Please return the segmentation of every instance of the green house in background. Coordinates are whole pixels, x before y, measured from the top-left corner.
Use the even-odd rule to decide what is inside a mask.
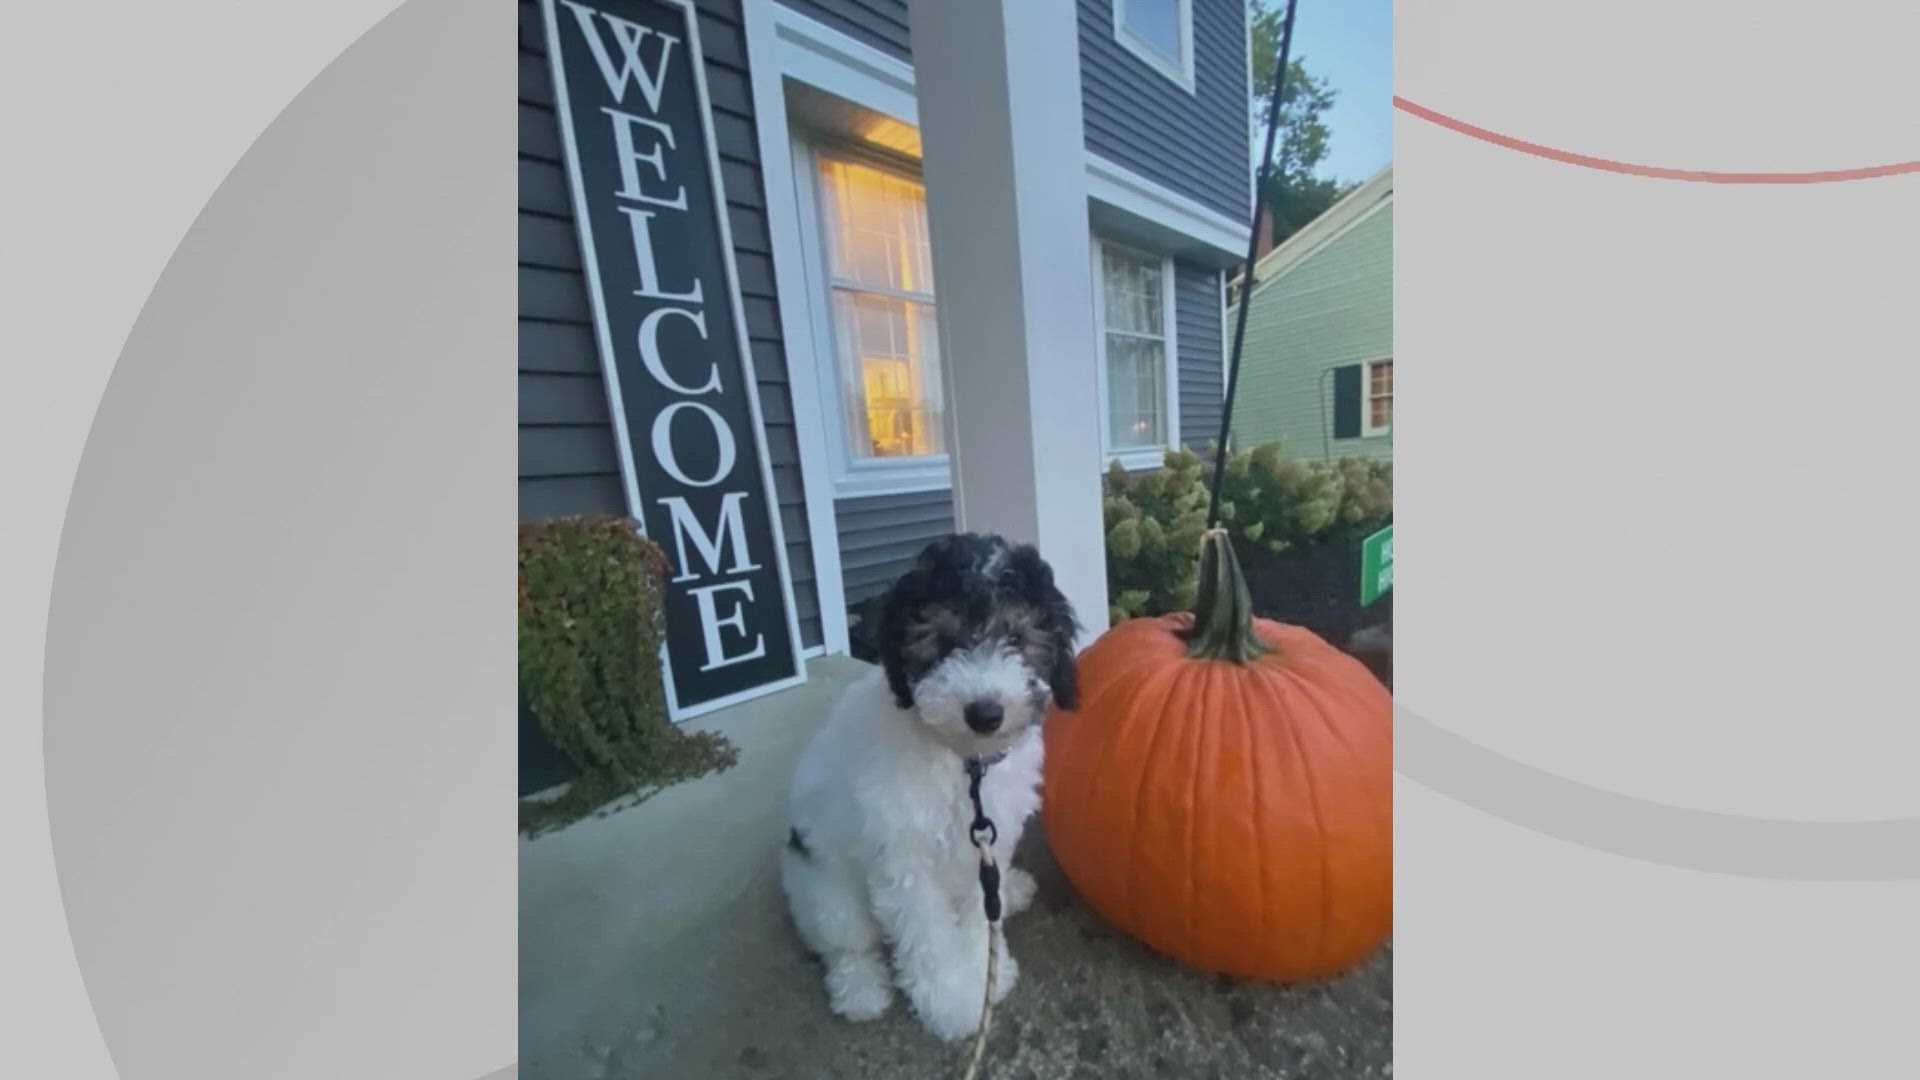
[[[1351,456],[1390,457],[1392,421],[1392,166],[1388,166],[1256,262],[1233,426],[1235,445],[1252,446],[1279,440],[1290,457],[1332,459]],[[1236,300],[1242,283],[1236,278],[1228,295]],[[1230,308],[1228,327],[1239,314]]]

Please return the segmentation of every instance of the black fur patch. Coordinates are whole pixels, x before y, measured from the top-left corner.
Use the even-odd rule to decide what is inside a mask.
[[[796,827],[791,827],[787,847],[803,858],[811,859],[811,853],[801,834]]]
[[[1077,709],[1078,689],[1073,647],[1079,623],[1070,604],[1056,586],[1051,569],[1031,545],[1014,545],[998,535],[966,533],[948,536],[923,548],[914,566],[891,587],[883,603],[875,644],[897,703],[904,709],[913,705],[912,687],[950,653],[999,636],[1020,652],[1034,672],[1044,673],[1052,699],[1064,709]]]

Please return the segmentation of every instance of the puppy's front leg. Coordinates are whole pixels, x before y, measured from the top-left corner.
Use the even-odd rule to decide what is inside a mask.
[[[869,886],[876,914],[892,946],[898,984],[926,1028],[938,1038],[953,1042],[976,1032],[986,983],[988,927],[976,885],[968,888],[964,896],[956,896],[947,882],[924,866],[909,868],[889,867],[876,872]],[[1017,967],[1001,939],[997,944],[996,1001],[1004,997],[1018,976]]]

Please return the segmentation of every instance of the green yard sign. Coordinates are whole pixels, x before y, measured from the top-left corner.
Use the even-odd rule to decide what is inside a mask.
[[[1393,564],[1393,527],[1390,525],[1365,539],[1362,548],[1361,600],[1362,606],[1371,604],[1392,588]]]

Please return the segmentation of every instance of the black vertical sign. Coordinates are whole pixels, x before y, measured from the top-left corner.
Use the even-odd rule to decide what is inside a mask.
[[[694,12],[685,0],[543,0],[557,104],[587,278],[633,513],[674,564],[666,600],[668,690],[676,718],[799,680],[801,674],[791,596],[728,234]]]

